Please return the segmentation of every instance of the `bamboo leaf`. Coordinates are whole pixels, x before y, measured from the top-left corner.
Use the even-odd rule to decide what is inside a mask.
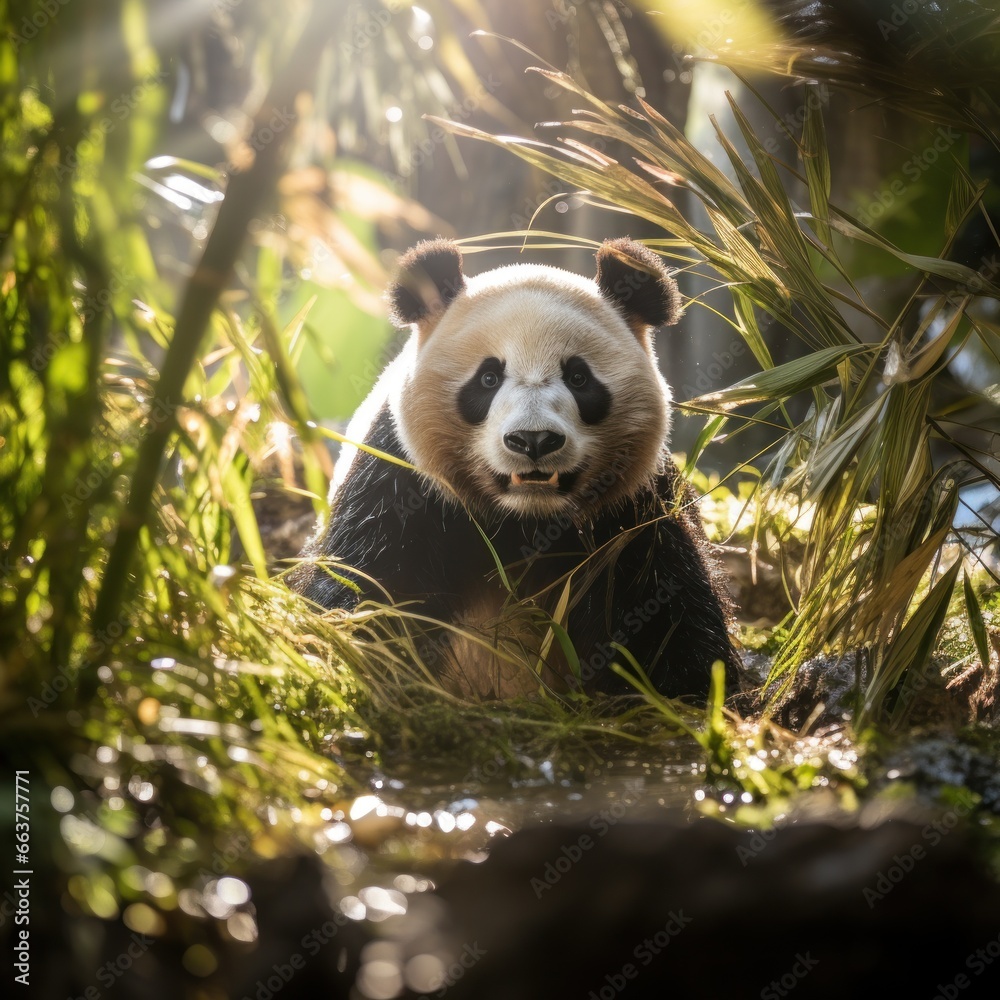
[[[512,595],[514,594],[514,589],[509,578],[502,560],[486,532],[476,519],[469,514],[470,519],[480,535],[486,546],[497,570],[498,576],[505,590]]]
[[[831,437],[814,450],[803,467],[803,473],[806,483],[806,496],[810,499],[820,499],[828,486],[841,476],[852,462],[857,458],[860,468],[867,460],[869,469],[874,469],[874,464],[861,448],[872,433],[885,409],[886,397],[882,396],[865,407],[846,418],[845,422],[832,433]],[[864,492],[868,484],[865,480],[856,478],[850,486],[851,495],[841,499],[840,504],[855,502],[857,496]]]
[[[647,115],[647,119],[659,134],[668,151],[676,162],[685,166],[683,174],[689,180],[693,178],[698,186],[702,188],[719,210],[726,212],[733,224],[737,226],[751,217],[751,212],[743,196],[725,173],[687,140],[686,136],[644,100],[640,98],[639,103]]]
[[[610,204],[656,223],[669,231],[682,233],[691,244],[704,253],[719,257],[718,253],[710,242],[687,222],[672,203],[643,178],[612,161],[598,151],[579,144],[555,146],[540,142],[511,136],[493,135],[471,126],[429,116],[431,120],[450,131],[509,149],[530,164],[602,198]]]
[[[829,382],[837,378],[837,366],[844,360],[873,350],[872,345],[851,345],[823,349],[757,374],[741,381],[726,389],[700,396],[689,403],[715,411],[724,412],[745,404],[789,397],[797,393]]]
[[[565,627],[570,603],[573,580],[572,574],[567,579],[555,608],[548,621],[548,630],[540,648],[538,659],[538,670],[546,662],[551,648],[553,637],[557,640],[572,674],[577,680],[581,680],[581,666],[574,644]]]
[[[859,626],[862,630],[878,621],[876,633],[880,638],[888,637],[894,623],[906,609],[920,581],[950,530],[950,525],[946,524],[927,538],[893,566],[880,590],[878,602],[869,601],[865,613],[859,620]],[[887,525],[872,540],[870,548],[877,550],[884,545],[883,536],[888,535],[891,547],[891,534],[896,526]]]
[[[539,669],[546,659],[555,633],[551,625],[560,626],[565,621],[569,605],[569,600],[572,589],[572,575],[565,582],[556,606],[549,618],[549,629],[541,645],[538,659],[539,663]]]
[[[736,270],[740,280],[755,284],[766,282],[772,286],[779,296],[788,297],[787,290],[777,275],[768,265],[739,229],[732,225],[724,214],[706,205],[707,211],[722,244],[730,258],[729,265]]]
[[[944,621],[961,562],[957,560],[935,585],[918,606],[892,643],[881,669],[877,671],[865,693],[857,725],[862,726],[877,713],[889,692],[894,688],[909,670],[918,670],[929,657]]]
[[[363,443],[352,440],[344,435],[323,426],[313,425],[315,429],[320,435],[343,444],[350,445],[373,456],[407,469],[415,471],[415,466],[403,459]]]
[[[982,196],[989,186],[989,180],[984,180],[977,183],[959,163],[952,179],[945,219],[945,233],[948,238],[954,236],[969,214],[982,200]]]
[[[832,247],[831,229],[829,223],[830,210],[829,199],[831,188],[831,173],[829,153],[823,116],[820,108],[821,102],[813,99],[819,90],[813,85],[806,85],[805,90],[805,105],[806,113],[800,146],[816,234],[827,247]]]
[[[751,124],[735,101],[731,93],[727,92],[726,96],[731,110],[760,174],[760,189],[767,194],[767,202],[760,202],[758,213],[766,218],[772,211],[778,213],[787,224],[787,232],[793,245],[805,260],[806,248],[784,185],[778,174],[772,157],[765,149]],[[753,204],[751,191],[757,189],[757,185],[748,186],[748,181],[752,179],[742,158],[738,155],[726,136],[721,133],[717,123],[713,121],[720,139],[724,145],[739,176],[745,177],[746,181],[741,180],[741,187]]]
[[[988,668],[990,663],[990,645],[981,608],[967,571],[964,576],[964,594],[968,618],[980,661],[984,668]]]
[[[222,484],[228,501],[228,508],[245,550],[257,577],[262,580],[268,580],[267,559],[255,513],[250,498],[250,485],[239,471],[234,462],[228,461],[222,472]]]
[[[738,287],[733,287],[731,291],[739,330],[758,363],[764,369],[774,369],[774,364],[772,357],[761,332],[754,310],[753,302],[745,289]]]
[[[696,470],[698,460],[709,442],[715,438],[727,422],[728,418],[723,415],[718,415],[709,418],[692,446],[684,467],[683,475],[686,479]]]
[[[857,225],[842,213],[836,212],[829,220],[832,228],[844,235],[880,249],[925,273],[936,275],[978,290],[991,296],[1000,297],[1000,287],[973,269],[955,262],[927,256],[906,253],[865,227]]]
[[[951,319],[937,335],[916,354],[909,361],[909,369],[908,376],[910,380],[917,380],[928,374],[940,360],[950,344],[954,336],[965,317],[963,310],[957,310]]]

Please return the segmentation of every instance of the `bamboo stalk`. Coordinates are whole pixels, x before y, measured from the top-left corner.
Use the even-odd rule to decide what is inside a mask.
[[[183,388],[220,295],[243,246],[249,224],[267,196],[273,192],[283,164],[282,152],[294,125],[294,101],[319,64],[319,56],[328,39],[329,8],[323,3],[315,3],[300,35],[256,115],[253,134],[257,135],[279,114],[287,124],[268,143],[260,143],[253,164],[246,172],[234,174],[202,257],[186,287],[173,336],[159,376],[150,412],[170,414],[166,419],[151,422],[140,449],[126,504],[103,576],[92,625],[93,632],[102,632],[117,619],[128,580],[128,574],[141,529],[146,524],[150,503],[160,472],[164,452],[174,427],[173,415],[182,400]],[[81,685],[81,698],[87,697],[85,680]]]

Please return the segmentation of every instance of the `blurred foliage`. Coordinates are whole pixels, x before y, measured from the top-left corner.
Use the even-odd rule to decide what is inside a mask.
[[[985,0],[949,0],[945,3],[900,4],[894,0],[846,0],[840,3],[792,3],[775,0],[730,4],[722,0],[665,4],[642,0],[637,5],[663,15],[652,23],[682,40],[694,57],[716,60],[739,72],[777,73],[792,81],[820,81],[908,116],[915,114],[934,123],[976,133],[998,147],[997,55],[1000,50],[1000,25],[996,4]]]
[[[306,636],[289,631],[292,598],[269,574],[250,504],[255,456],[265,455],[283,424],[294,387],[267,308],[216,310],[196,365],[181,374],[183,396],[163,396],[157,370],[177,342],[170,281],[157,271],[154,233],[144,224],[141,173],[164,125],[176,34],[157,32],[142,4],[58,5],[54,16],[33,4],[5,4],[5,23],[17,29],[0,38],[2,102],[0,252],[3,298],[0,325],[0,548],[0,708],[4,757],[31,769],[35,859],[44,871],[53,858],[67,880],[69,910],[110,918],[135,893],[162,908],[177,898],[171,880],[190,881],[225,852],[225,869],[298,840],[294,825],[267,823],[266,804],[348,795],[354,784],[327,753],[358,684],[342,666],[344,641],[318,621]],[[169,443],[156,465],[151,512],[139,512],[137,558],[129,560],[122,598],[99,625],[93,617],[110,545],[121,533],[141,450],[160,429]],[[322,491],[328,459],[320,446],[303,447],[307,479]],[[237,529],[255,575],[229,567],[233,529]],[[128,888],[137,868],[160,879]],[[200,329],[184,331],[199,347]]]

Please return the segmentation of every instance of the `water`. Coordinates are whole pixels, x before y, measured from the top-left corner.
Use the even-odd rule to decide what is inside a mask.
[[[530,824],[579,822],[599,838],[619,823],[692,814],[698,795],[704,796],[705,769],[699,748],[688,739],[678,738],[655,747],[615,755],[587,767],[569,766],[554,760],[516,759],[517,776],[511,776],[507,761],[487,760],[471,768],[465,763],[407,761],[369,774],[367,792],[343,803],[330,813],[328,825],[316,835],[317,847],[322,853],[335,844],[341,859],[339,881],[349,895],[343,911],[353,919],[385,919],[387,905],[406,907],[405,895],[433,888],[433,881],[421,875],[438,861],[484,861],[494,841]],[[387,897],[366,891],[374,887],[404,895]]]

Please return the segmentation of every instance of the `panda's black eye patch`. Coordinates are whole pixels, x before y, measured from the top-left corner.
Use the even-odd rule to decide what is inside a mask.
[[[611,394],[604,384],[595,376],[584,359],[578,356],[572,356],[561,363],[563,381],[573,394],[583,421],[588,424],[598,424],[608,415],[611,405]]]
[[[458,407],[460,415],[467,423],[475,425],[484,422],[489,412],[490,406],[496,392],[503,383],[505,363],[494,357],[489,357],[482,362],[474,375],[463,385],[458,394]]]

